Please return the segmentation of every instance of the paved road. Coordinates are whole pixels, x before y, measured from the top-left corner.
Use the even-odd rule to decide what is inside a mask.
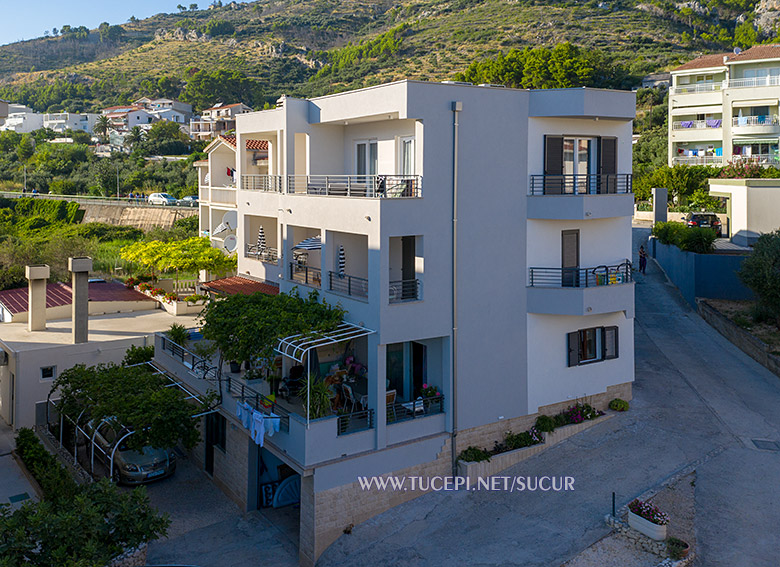
[[[602,519],[610,509],[611,492],[616,491],[620,506],[690,465],[697,462],[698,479],[695,493],[697,512],[698,565],[709,567],[776,567],[780,537],[780,452],[757,450],[752,439],[780,440],[780,380],[726,341],[694,313],[651,260],[646,276],[638,276],[635,335],[637,372],[632,409],[507,471],[509,475],[568,475],[576,477],[574,493],[432,493],[398,507],[353,529],[352,535],[341,537],[320,559],[321,566],[420,566],[459,565],[557,566],[608,533]],[[634,229],[634,249],[647,237],[649,229]]]

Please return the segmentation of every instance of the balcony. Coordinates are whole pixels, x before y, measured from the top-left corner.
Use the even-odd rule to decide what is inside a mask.
[[[755,164],[767,167],[771,166],[776,167],[780,166],[780,157],[775,154],[755,154],[751,155],[732,155],[732,163],[742,163]]]
[[[777,115],[760,115],[758,116],[752,116],[734,117],[732,120],[733,133],[741,135],[760,134],[771,134],[780,133],[780,122]]]
[[[409,280],[389,281],[389,303],[393,304],[419,300],[421,296],[421,284],[419,279],[413,279]]]
[[[332,292],[361,299],[368,299],[368,279],[345,274],[341,274],[337,272],[330,271],[328,274],[328,289]]]
[[[300,283],[311,287],[320,288],[321,286],[321,272],[320,268],[311,267],[301,263],[293,261],[289,263],[289,280],[291,281]]]
[[[673,165],[721,165],[724,161],[722,156],[677,156],[672,159]]]
[[[210,203],[214,205],[221,205],[236,206],[236,189],[228,187],[212,187],[210,193]]]
[[[709,82],[707,83],[703,83],[671,86],[670,93],[674,95],[717,92],[721,90],[723,86],[723,82]],[[731,87],[731,80],[729,83],[729,87]]]
[[[633,280],[631,263],[627,260],[622,263],[614,265],[603,265],[590,268],[543,268],[533,267],[529,269],[529,285],[527,289],[528,312],[532,313],[580,316],[624,311],[633,318],[634,300]]]
[[[247,244],[245,246],[245,252],[244,257],[258,260],[264,263],[275,265],[279,265],[280,260],[279,251],[275,248],[267,247],[260,249],[257,245]]]
[[[422,177],[414,175],[291,175],[287,177],[286,193],[290,194],[342,197],[377,198],[422,198]]]
[[[401,422],[444,413],[444,395],[440,395],[433,397],[419,397],[416,401],[405,402],[397,401],[386,405],[386,422],[388,425]]]
[[[722,119],[710,119],[708,120],[686,120],[673,122],[672,127],[673,130],[684,130],[682,131],[693,129],[717,129],[722,128]]]
[[[241,190],[283,193],[283,176],[277,175],[251,174],[245,174],[241,176]]]
[[[780,76],[774,75],[768,75],[764,77],[743,78],[739,79],[732,79],[728,81],[728,88],[753,88],[765,86],[776,86],[780,85]]]
[[[531,175],[528,202],[528,219],[579,220],[633,216],[632,174],[587,174],[585,175]]]

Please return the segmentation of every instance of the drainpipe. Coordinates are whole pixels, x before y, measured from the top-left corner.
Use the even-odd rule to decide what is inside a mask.
[[[453,119],[453,174],[452,207],[453,212],[452,223],[452,349],[452,426],[451,441],[452,463],[452,475],[457,477],[457,451],[456,444],[458,428],[458,363],[457,350],[458,346],[457,299],[457,248],[458,190],[458,161],[459,139],[459,114],[462,110],[462,101],[452,101]]]

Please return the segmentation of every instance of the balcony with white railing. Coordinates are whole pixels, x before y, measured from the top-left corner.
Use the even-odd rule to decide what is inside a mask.
[[[685,84],[677,85],[670,89],[672,95],[719,92],[723,86],[723,82],[706,82],[708,83]]]
[[[283,176],[279,175],[253,174],[245,174],[241,176],[241,181],[240,190],[268,192],[282,193],[284,189],[283,182]]]
[[[755,88],[765,86],[780,86],[780,76],[776,75],[768,75],[763,77],[742,78],[736,79],[730,79],[728,82],[728,88]]]
[[[672,163],[675,165],[720,165],[724,163],[724,160],[722,156],[677,156],[672,159]]]
[[[676,131],[681,130],[683,131],[693,129],[693,130],[704,129],[717,129],[722,128],[722,119],[718,118],[717,119],[697,120],[686,120],[676,121],[672,123],[672,129]]]
[[[780,157],[776,154],[753,154],[751,155],[735,155],[731,158],[733,163],[744,163],[755,164],[768,167],[771,166],[780,166]]]
[[[745,116],[732,118],[732,127],[735,134],[745,135],[754,134],[769,134],[780,133],[780,120],[778,120],[778,115],[761,115],[757,116]]]

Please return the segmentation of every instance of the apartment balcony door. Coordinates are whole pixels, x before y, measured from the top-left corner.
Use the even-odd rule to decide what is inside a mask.
[[[417,398],[420,394],[423,384],[427,382],[427,345],[412,341],[387,345],[387,366],[386,370],[387,384],[387,391],[395,390],[397,401],[408,402]]]
[[[561,238],[562,246],[562,269],[561,274],[562,280],[561,285],[564,287],[579,287],[579,266],[580,262],[579,239],[579,230],[564,230]]]
[[[399,164],[400,174],[406,176],[411,176],[415,174],[415,169],[414,156],[415,152],[414,143],[414,136],[400,139],[400,157]]]
[[[376,141],[360,141],[356,143],[356,174],[360,176],[373,176],[377,174],[378,160],[378,145]],[[365,178],[364,180],[360,182],[365,182]]]

